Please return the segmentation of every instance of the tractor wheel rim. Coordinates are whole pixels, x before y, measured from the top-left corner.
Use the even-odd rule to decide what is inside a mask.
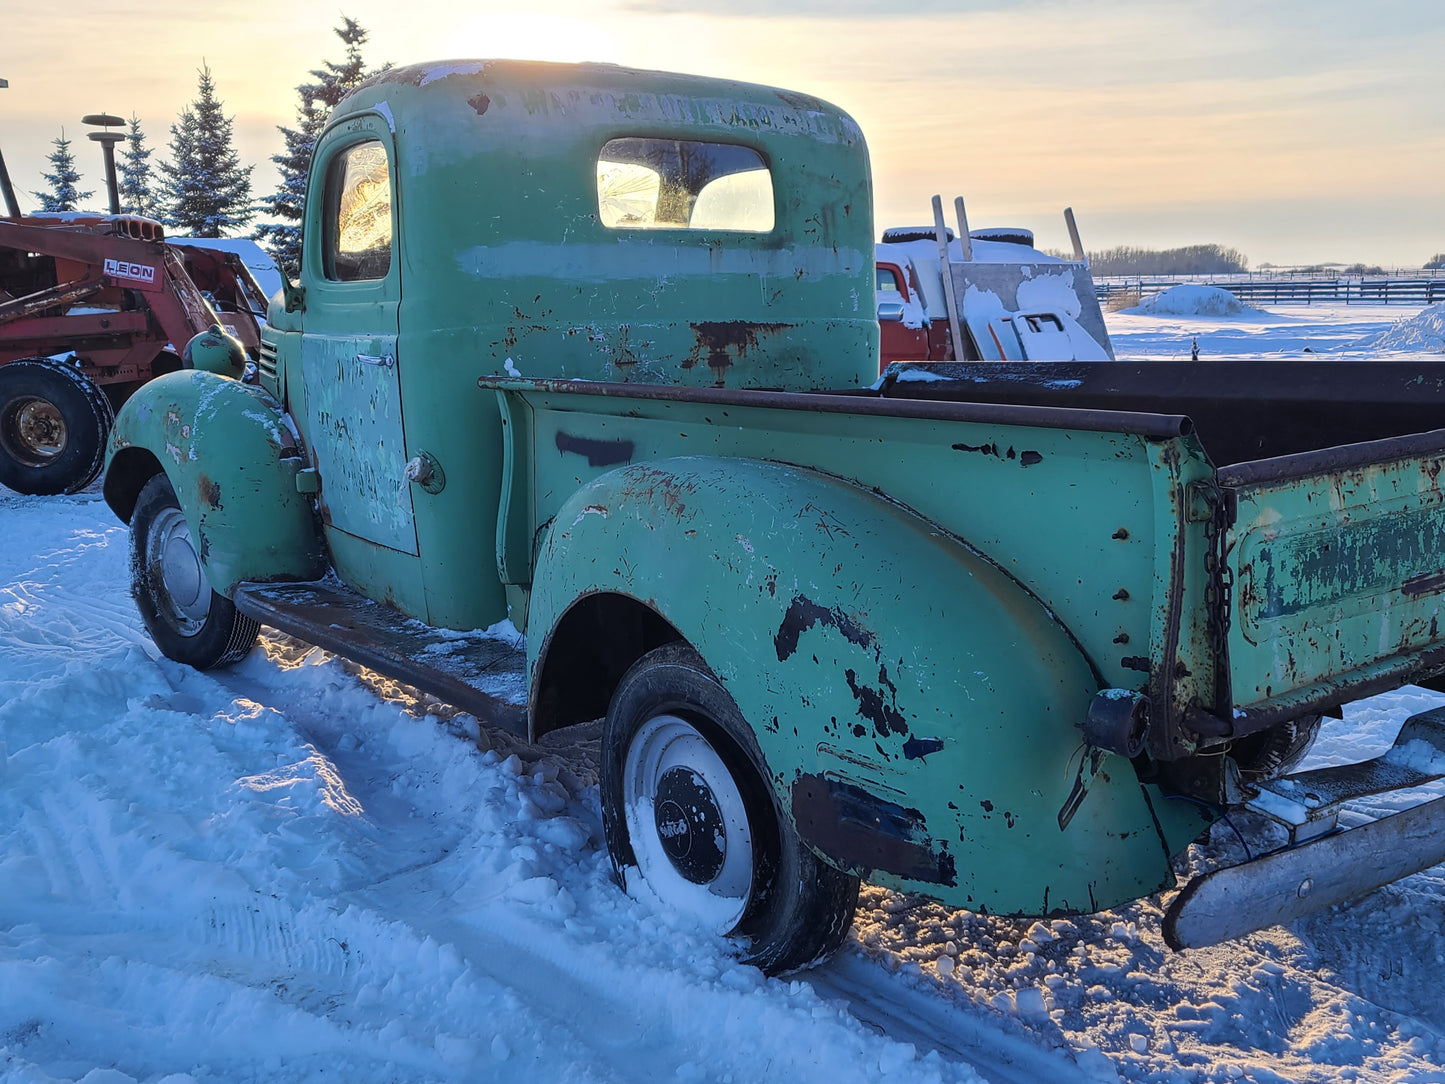
[[[148,565],[159,579],[163,604],[168,603],[169,612],[163,615],[184,635],[193,635],[200,630],[209,612],[211,599],[211,592],[204,568],[184,516],[179,509],[168,508],[157,514],[150,537]]]
[[[624,808],[631,845],[647,888],[669,912],[690,915],[719,934],[733,931],[745,913],[751,893],[753,874],[753,841],[745,801],[731,773],[712,746],[694,726],[675,715],[661,714],[644,721],[630,744],[623,769]]]
[[[68,430],[61,411],[50,401],[37,397],[27,397],[11,404],[3,428],[4,443],[14,458],[32,467],[44,466],[63,453],[68,443]]]

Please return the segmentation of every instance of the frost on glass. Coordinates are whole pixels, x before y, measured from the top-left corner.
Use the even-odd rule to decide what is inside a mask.
[[[329,217],[328,272],[332,279],[347,281],[384,278],[389,270],[392,244],[391,188],[386,153],[379,141],[369,141],[349,148],[340,155],[332,171],[329,205],[334,211]]]
[[[597,163],[598,210],[603,226],[616,229],[678,229],[768,232],[774,227],[774,198],[770,171],[758,151],[735,145],[646,137],[630,137],[611,140],[603,147]]]

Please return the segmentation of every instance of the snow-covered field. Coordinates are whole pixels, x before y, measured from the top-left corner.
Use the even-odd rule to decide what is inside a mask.
[[[1202,360],[1238,358],[1285,359],[1317,355],[1348,360],[1430,358],[1438,361],[1445,352],[1445,303],[1422,309],[1396,305],[1345,305],[1283,306],[1267,311],[1244,306],[1241,312],[1224,315],[1200,315],[1224,307],[1203,294],[1205,287],[1178,286],[1151,299],[1154,304],[1106,314],[1106,322],[1119,359],[1189,359],[1192,339],[1198,338]]]
[[[806,974],[772,981],[734,961],[725,942],[657,916],[622,895],[609,880],[590,768],[596,735],[585,732],[542,750],[518,745],[376,676],[272,634],[235,670],[202,675],[157,657],[126,594],[126,535],[94,490],[71,498],[0,498],[0,1081],[105,1084],[258,1081],[995,1081],[1445,1081],[1445,867],[1420,874],[1356,903],[1210,950],[1171,955],[1159,937],[1160,898],[1101,915],[1044,923],[977,917],[866,888],[853,936],[834,962]],[[1204,355],[1298,356],[1305,346],[1357,356],[1355,343],[1413,312],[1353,309],[1223,317],[1109,315],[1120,356],[1186,356],[1196,335]],[[1353,706],[1317,743],[1315,764],[1355,760],[1386,749],[1404,717],[1445,698],[1409,688]],[[1398,797],[1355,806],[1355,821],[1406,804]],[[1221,827],[1218,849],[1238,846]]]

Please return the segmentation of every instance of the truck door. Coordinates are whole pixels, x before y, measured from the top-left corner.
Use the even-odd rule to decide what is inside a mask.
[[[380,117],[362,115],[329,132],[317,148],[308,199],[320,207],[308,208],[303,274],[306,292],[301,355],[310,446],[321,480],[320,508],[328,528],[407,554],[418,553],[410,488],[404,480],[405,457],[399,375],[398,317],[401,283],[395,244],[395,172],[390,131]]]

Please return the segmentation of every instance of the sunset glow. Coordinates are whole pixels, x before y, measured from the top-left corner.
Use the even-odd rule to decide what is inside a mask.
[[[178,9],[159,0],[134,0],[124,10],[89,0],[54,11],[22,0],[6,27],[26,47],[1,63],[0,144],[24,204],[32,207],[51,141],[65,128],[88,188],[100,190],[100,155],[84,136],[79,116],[99,110],[140,117],[158,157],[164,157],[169,125],[195,91],[196,69],[209,64],[259,197],[276,184],[269,157],[282,149],[276,126],[294,124],[297,84],[343,51],[332,31],[343,9],[372,33],[364,55],[372,63],[487,56],[596,61],[738,78],[813,93],[850,110],[867,135],[873,161],[878,226],[927,220],[929,196],[964,194],[976,223],[1032,226],[1046,247],[1067,246],[1060,210],[1074,206],[1087,246],[1223,243],[1261,263],[1337,260],[1414,265],[1445,246],[1445,208],[1438,196],[1445,165],[1445,99],[1439,94],[1439,57],[1445,53],[1445,8],[1428,0],[1383,0],[1366,8],[1333,0],[1228,8],[1177,3],[1066,4],[1061,0],[883,3],[873,0],[750,0],[722,9],[691,0],[541,0],[532,10],[435,0],[347,4],[262,0],[239,9]],[[82,66],[55,61],[81,54]]]

